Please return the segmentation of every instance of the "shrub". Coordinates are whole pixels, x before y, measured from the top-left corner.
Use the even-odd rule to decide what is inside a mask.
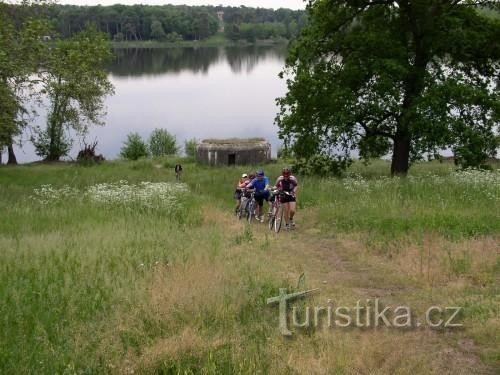
[[[293,151],[288,147],[285,145],[280,145],[277,150],[277,158],[280,159],[290,159],[294,157]]]
[[[140,157],[144,157],[149,155],[148,148],[146,144],[142,138],[138,133],[131,133],[127,135],[127,139],[122,147],[120,152],[120,156],[126,159],[131,160],[136,160],[140,158]]]
[[[186,156],[191,157],[189,158],[194,158],[196,154],[196,146],[197,148],[198,140],[195,138],[191,138],[193,139],[187,140],[185,141],[184,146]]]
[[[323,155],[315,155],[307,159],[299,159],[292,165],[292,169],[295,174],[309,175],[328,176],[340,176],[345,169],[349,166],[350,162],[349,160],[341,158],[333,158]]]
[[[37,128],[35,132],[36,132],[36,136],[32,137],[31,141],[33,144],[35,149],[35,153],[39,156],[47,160],[59,160],[60,157],[67,156],[70,150],[72,145],[72,141],[67,135],[62,132],[59,137],[55,137],[51,142],[51,136],[47,129],[43,129]]]
[[[169,42],[173,43],[182,41],[183,40],[182,36],[175,32],[171,32],[166,35],[166,41]]]
[[[178,150],[176,138],[165,129],[155,129],[152,133],[149,140],[149,144],[150,150],[152,155],[156,157],[177,154]]]

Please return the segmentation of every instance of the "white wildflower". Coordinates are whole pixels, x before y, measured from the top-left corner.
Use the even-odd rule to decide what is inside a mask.
[[[31,198],[44,205],[56,203],[63,200],[71,198],[72,201],[84,201],[116,207],[122,207],[129,208],[133,207],[154,208],[159,208],[168,210],[176,210],[180,208],[182,204],[182,200],[189,190],[186,184],[174,184],[162,182],[155,183],[151,182],[142,182],[138,184],[129,184],[127,180],[122,180],[117,183],[103,183],[92,185],[82,190],[68,186],[64,186],[61,188],[55,188],[50,185],[43,185],[38,189],[34,189],[34,193]]]

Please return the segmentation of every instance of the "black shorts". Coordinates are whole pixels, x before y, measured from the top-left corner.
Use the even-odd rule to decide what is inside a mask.
[[[262,207],[263,205],[263,201],[266,200],[266,201],[269,200],[270,195],[269,191],[265,190],[266,191],[256,192],[254,195],[254,197],[258,205]]]
[[[281,196],[280,194],[280,201],[281,203],[285,203],[296,202],[296,200],[295,196],[290,195],[286,194],[282,194]]]

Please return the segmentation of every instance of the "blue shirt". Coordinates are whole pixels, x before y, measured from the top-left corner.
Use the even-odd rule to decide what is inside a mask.
[[[266,187],[269,183],[269,181],[268,177],[265,177],[264,175],[264,177],[260,179],[256,178],[251,181],[247,187],[248,188],[254,187],[255,188],[256,192],[260,192],[264,191]]]

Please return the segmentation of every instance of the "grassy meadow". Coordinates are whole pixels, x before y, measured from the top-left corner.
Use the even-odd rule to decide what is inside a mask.
[[[390,374],[496,374],[500,369],[500,171],[497,164],[492,172],[469,171],[457,173],[451,163],[421,163],[413,166],[407,178],[388,178],[389,164],[377,160],[368,166],[356,162],[343,179],[298,176],[300,185],[296,231],[274,234],[263,224],[246,225],[233,217],[233,186],[244,168],[206,168],[184,160],[183,184],[175,184],[174,159],[127,162],[117,161],[89,167],[66,164],[34,164],[0,168],[0,206],[3,218],[0,222],[0,373],[85,374],[221,374]],[[278,306],[266,306],[266,299],[278,294],[279,287],[293,291],[321,287],[320,293],[292,305],[299,307],[322,305],[333,299],[335,305],[355,306],[356,301],[379,299],[387,305],[409,305],[416,316],[422,316],[429,306],[461,306],[461,328],[328,328],[293,328],[294,336],[285,339],[278,331]],[[279,163],[264,166],[273,181],[283,165]]]

